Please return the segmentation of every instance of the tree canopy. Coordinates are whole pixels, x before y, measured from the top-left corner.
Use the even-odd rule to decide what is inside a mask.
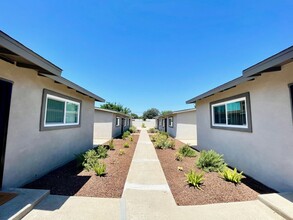
[[[106,103],[101,105],[100,108],[105,109],[112,110],[126,114],[131,114],[131,110],[129,108],[125,107],[122,105],[115,102],[108,102]]]
[[[159,110],[155,108],[150,108],[152,109],[149,109],[143,112],[143,117],[144,121],[146,119],[152,119],[160,114],[160,111]]]
[[[172,111],[168,110],[164,111],[161,111],[161,115],[164,116],[172,113]]]

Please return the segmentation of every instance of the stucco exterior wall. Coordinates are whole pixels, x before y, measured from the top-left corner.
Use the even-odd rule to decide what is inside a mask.
[[[293,82],[293,63],[282,66],[282,71],[276,72],[266,73],[252,81],[247,82],[237,86],[237,87],[215,95],[197,102],[198,147],[201,149],[214,149],[224,155],[225,159],[230,165],[242,170],[248,175],[279,191],[293,191],[293,129],[291,109],[291,103],[288,84]],[[210,111],[209,103],[224,98],[243,93],[250,92],[252,124],[252,133],[217,129],[210,128]]]
[[[12,187],[18,187],[33,180],[62,165],[73,159],[75,154],[85,151],[93,146],[94,100],[69,89],[65,85],[58,84],[47,78],[38,76],[36,71],[30,69],[20,68],[6,62],[0,60],[0,77],[14,82],[13,87],[10,113],[4,169],[3,188]],[[75,98],[82,101],[81,108],[81,126],[76,128],[71,128],[47,131],[40,131],[40,123],[42,96],[44,88]]]
[[[148,128],[155,128],[156,126],[156,119],[146,119],[146,121],[144,121],[141,119],[134,119],[136,120],[132,121],[133,126],[134,126],[138,128],[142,128],[142,123],[144,123],[147,129]]]
[[[122,115],[117,114],[113,114],[113,118],[112,129],[113,138],[118,137],[123,134],[124,130],[125,131],[126,131],[130,128],[128,120],[129,118]],[[127,126],[124,126],[122,124],[122,118],[125,118],[127,121]],[[119,126],[116,126],[116,117],[119,117],[120,118],[120,122]],[[122,129],[121,127],[123,126],[123,128],[123,132],[122,132],[121,133]]]
[[[176,138],[182,140],[197,140],[197,128],[196,115],[196,111],[190,111],[192,112],[187,112],[181,113],[176,115],[176,128],[177,126]]]
[[[112,137],[112,126],[114,114],[113,113],[96,110],[95,109],[94,122],[94,139],[111,139]]]

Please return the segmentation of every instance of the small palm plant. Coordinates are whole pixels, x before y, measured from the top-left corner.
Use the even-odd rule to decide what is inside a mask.
[[[186,175],[185,173],[186,179],[186,181],[189,185],[194,187],[200,190],[202,190],[200,186],[201,185],[203,184],[203,179],[204,181],[203,174],[204,173],[199,173],[197,174],[194,170],[190,170]]]

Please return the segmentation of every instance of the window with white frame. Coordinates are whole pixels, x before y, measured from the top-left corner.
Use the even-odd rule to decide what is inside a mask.
[[[162,127],[165,127],[165,121],[166,120],[162,119]]]
[[[73,127],[80,125],[80,116],[81,102],[78,100],[48,90],[44,90],[43,98],[41,124],[41,130],[45,130],[58,128]]]
[[[127,119],[125,117],[124,122],[124,127],[128,126],[127,125]]]
[[[173,117],[169,117],[168,120],[168,125],[169,127],[173,127]]]
[[[120,117],[116,117],[115,124],[116,126],[120,126]]]
[[[217,128],[221,128],[225,129],[225,128],[233,130],[240,130],[251,131],[250,107],[249,98],[249,94],[245,93],[237,96],[211,103],[211,119],[212,127]]]

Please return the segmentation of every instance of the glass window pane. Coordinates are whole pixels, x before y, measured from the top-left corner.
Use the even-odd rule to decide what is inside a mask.
[[[243,100],[244,101],[240,101],[232,103],[227,104],[227,108],[228,122],[229,125],[246,125],[246,116],[245,105],[245,101]]]
[[[65,104],[64,102],[51,99],[48,98],[47,101],[46,119],[46,124],[50,124],[63,123],[64,117],[64,108]]]
[[[66,123],[77,123],[78,121],[78,105],[76,104],[67,102],[66,105]]]
[[[226,114],[225,105],[221,105],[219,106],[215,106],[213,107],[214,113],[214,123],[217,124],[226,124]]]

